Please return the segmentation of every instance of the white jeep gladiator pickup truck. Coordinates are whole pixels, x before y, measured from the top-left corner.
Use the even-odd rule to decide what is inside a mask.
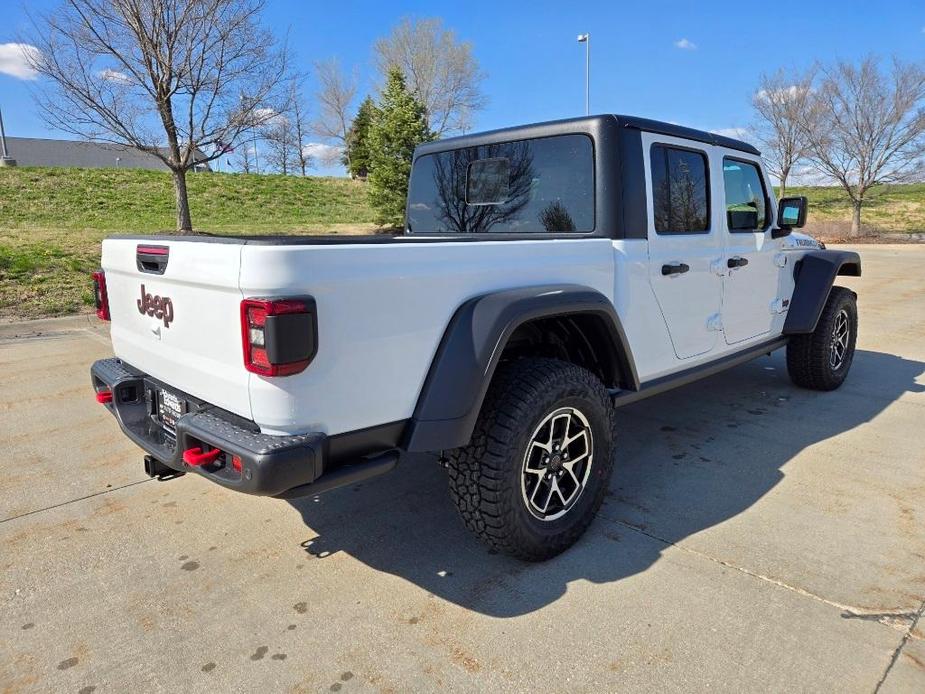
[[[857,332],[856,295],[832,284],[837,275],[861,275],[858,254],[831,250],[792,229],[805,223],[806,198],[786,198],[777,203],[758,151],[744,142],[671,124],[624,116],[604,115],[506,129],[423,144],[416,150],[410,179],[405,231],[398,236],[320,237],[119,236],[105,240],[96,285],[98,315],[110,322],[115,357],[96,362],[91,369],[97,400],[112,411],[124,432],[144,450],[147,474],[163,478],[193,471],[232,490],[284,498],[310,495],[390,471],[405,452],[437,452],[448,469],[451,495],[468,527],[495,548],[531,561],[551,557],[575,542],[592,520],[602,501],[617,452],[614,436],[616,408],[785,347],[790,378],[801,387],[830,391],[843,383],[852,362]]]

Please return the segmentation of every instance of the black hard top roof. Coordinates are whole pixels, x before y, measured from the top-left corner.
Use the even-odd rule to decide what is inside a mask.
[[[746,142],[714,133],[703,131],[666,122],[631,116],[611,114],[590,116],[524,125],[448,138],[419,145],[416,150],[417,155],[513,140],[565,134],[571,132],[596,131],[608,120],[610,125],[614,121],[622,128],[628,128],[687,139],[737,150],[755,155],[760,155],[760,151]]]

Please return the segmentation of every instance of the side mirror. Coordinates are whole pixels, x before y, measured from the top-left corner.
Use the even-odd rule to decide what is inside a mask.
[[[806,221],[807,207],[807,198],[804,196],[785,197],[779,201],[777,222],[779,227],[786,228],[800,228],[804,226]]]
[[[807,210],[807,198],[804,196],[783,197],[779,202],[778,207],[777,222],[778,228],[772,229],[772,238],[780,238],[789,235],[793,227],[800,228],[805,225]]]

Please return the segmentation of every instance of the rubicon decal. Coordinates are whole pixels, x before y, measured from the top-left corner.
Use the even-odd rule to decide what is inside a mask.
[[[174,320],[174,311],[172,301],[169,297],[163,297],[146,293],[144,284],[141,284],[141,297],[136,303],[139,313],[148,315],[163,320],[164,328],[169,328],[169,324]]]

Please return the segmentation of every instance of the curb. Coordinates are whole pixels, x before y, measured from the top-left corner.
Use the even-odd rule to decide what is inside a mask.
[[[98,319],[95,314],[88,313],[61,317],[19,321],[6,321],[0,322],[0,339],[11,339],[44,336],[82,330],[91,330],[100,334],[108,334],[108,325]]]
[[[910,233],[881,233],[880,237],[886,239],[909,243],[920,242],[925,242],[925,233],[915,232]]]

